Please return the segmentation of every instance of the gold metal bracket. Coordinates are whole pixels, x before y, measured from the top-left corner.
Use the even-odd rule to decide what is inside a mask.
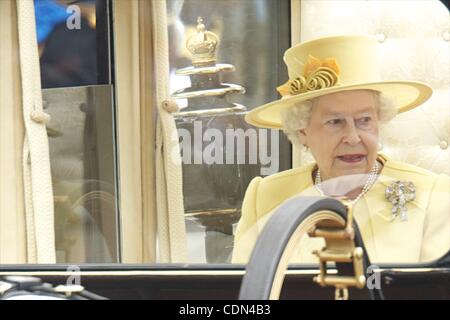
[[[318,256],[320,263],[320,274],[313,278],[315,282],[322,286],[335,286],[335,300],[347,300],[349,296],[348,291],[348,287],[355,287],[360,289],[364,288],[366,281],[363,262],[364,253],[362,247],[355,247],[354,240],[355,234],[353,226],[353,214],[351,206],[347,204],[348,213],[347,218],[347,222],[344,228],[335,226],[321,226],[317,225],[308,233],[310,237],[321,237],[325,239],[326,245],[322,250],[317,250],[312,253]],[[353,263],[354,276],[329,275],[327,271],[327,262],[349,263]]]

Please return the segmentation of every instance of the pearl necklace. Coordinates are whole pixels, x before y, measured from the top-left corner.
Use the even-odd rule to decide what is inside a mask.
[[[371,170],[368,178],[362,190],[355,199],[349,201],[350,206],[351,205],[355,204],[372,186],[375,182],[377,178],[379,167],[378,163],[376,160]],[[322,196],[326,196],[321,187],[322,182],[321,178],[320,169],[317,169],[317,171],[315,181],[315,186],[316,188]]]

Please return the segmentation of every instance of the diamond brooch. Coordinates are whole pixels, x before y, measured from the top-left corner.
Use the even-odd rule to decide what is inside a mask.
[[[408,221],[406,203],[411,201],[415,199],[416,195],[415,185],[409,181],[396,181],[386,188],[385,193],[385,198],[393,204],[392,213],[393,217],[392,218],[393,221],[399,214],[401,221]]]

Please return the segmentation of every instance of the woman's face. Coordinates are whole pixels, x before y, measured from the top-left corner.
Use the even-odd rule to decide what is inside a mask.
[[[313,99],[313,105],[308,127],[299,132],[301,142],[309,147],[321,171],[321,175],[324,180],[331,178],[345,175],[366,173],[370,171],[377,157],[378,143],[378,103],[376,94],[368,90],[350,90],[326,95]]]

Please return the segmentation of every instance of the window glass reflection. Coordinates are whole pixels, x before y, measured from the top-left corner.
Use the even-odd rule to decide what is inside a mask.
[[[55,219],[56,253],[58,263],[88,263],[119,262],[117,197],[116,192],[115,158],[113,114],[113,95],[109,77],[110,71],[108,45],[109,35],[107,13],[107,1],[82,0],[78,1],[52,0],[35,0],[36,27],[39,47],[44,110],[52,117],[46,128],[48,133],[54,197]]]
[[[68,87],[101,84],[107,83],[100,73],[104,72],[103,62],[109,59],[99,59],[99,54],[104,54],[102,46],[102,29],[97,28],[97,7],[100,18],[107,2],[90,0],[73,1],[65,0],[35,0],[35,9],[38,43],[40,56],[42,88]]]
[[[169,51],[171,76],[170,83],[171,91],[182,109],[176,118],[183,163],[183,191],[188,237],[188,257],[190,262],[227,263],[231,261],[235,227],[240,217],[243,196],[252,177],[274,173],[290,168],[290,147],[286,139],[280,136],[276,130],[260,130],[246,123],[244,117],[247,111],[259,104],[276,98],[278,94],[273,88],[286,77],[285,70],[273,62],[289,44],[289,32],[281,32],[289,29],[289,19],[278,19],[282,16],[289,17],[289,1],[170,1],[166,2],[168,10]],[[194,37],[201,27],[212,33],[206,40],[213,48],[218,38],[214,62],[205,62],[200,65],[194,52],[204,52],[204,47],[199,46],[196,51]],[[218,70],[202,73],[199,69],[213,66]],[[223,93],[201,96],[200,91],[212,93],[215,89]],[[183,95],[190,95],[184,100]]]

